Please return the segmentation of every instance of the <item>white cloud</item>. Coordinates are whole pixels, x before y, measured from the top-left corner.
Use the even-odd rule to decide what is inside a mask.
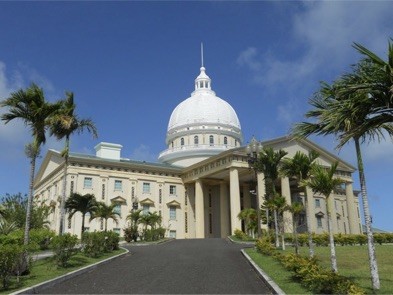
[[[157,160],[157,155],[156,155],[152,153],[151,154],[150,147],[143,144],[140,144],[138,147],[133,150],[130,156],[131,161],[132,160],[135,160],[151,162],[156,162]]]

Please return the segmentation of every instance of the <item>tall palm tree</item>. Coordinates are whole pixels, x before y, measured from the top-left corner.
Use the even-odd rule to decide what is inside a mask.
[[[93,194],[89,194],[81,195],[77,193],[73,193],[67,200],[65,204],[66,209],[69,214],[68,219],[71,219],[75,213],[80,212],[82,215],[81,238],[85,230],[85,215],[89,212],[92,216],[97,209],[97,202],[94,195]]]
[[[117,225],[118,223],[118,217],[120,216],[119,213],[114,211],[114,207],[115,208],[117,204],[115,203],[110,204],[112,205],[107,205],[103,202],[99,202],[98,201],[96,210],[91,214],[90,221],[94,220],[94,219],[98,218],[102,221],[105,220],[104,225],[104,230],[106,233],[107,229],[107,223],[108,219],[112,219]]]
[[[312,175],[310,178],[303,181],[303,185],[311,188],[314,193],[319,193],[325,196],[326,200],[326,210],[328,218],[328,225],[329,239],[331,254],[331,265],[334,272],[338,271],[337,265],[337,261],[335,251],[334,239],[332,226],[332,222],[331,209],[329,203],[331,193],[342,184],[344,183],[344,180],[334,177],[334,174],[338,166],[338,162],[336,162],[328,169],[324,169],[326,168],[319,165],[313,166],[312,171]]]
[[[59,109],[51,119],[50,124],[50,134],[59,139],[65,139],[65,145],[61,154],[64,159],[64,166],[63,177],[62,192],[60,204],[60,218],[59,233],[61,236],[64,232],[65,211],[66,189],[67,170],[68,166],[70,145],[70,136],[75,133],[80,133],[86,130],[92,134],[95,139],[97,136],[97,130],[92,120],[88,119],[80,119],[75,113],[76,105],[74,102],[74,96],[72,92],[66,92],[66,98],[60,101],[61,104]]]
[[[260,172],[263,172],[267,181],[270,182],[270,185],[267,184],[267,188],[270,188],[268,194],[271,200],[277,196],[277,195],[275,186],[279,177],[279,166],[281,161],[283,157],[288,154],[283,150],[274,151],[272,147],[264,147],[260,153],[257,161],[253,164],[255,169]],[[274,208],[275,229],[275,233],[276,247],[278,247],[279,243],[277,219],[277,212]]]
[[[299,254],[299,247],[298,236],[297,227],[299,222],[299,218],[304,209],[304,205],[300,202],[293,202],[288,208],[291,212],[293,215],[293,234],[295,241],[295,253],[298,254]]]
[[[0,102],[0,107],[4,107],[8,109],[7,112],[1,115],[1,120],[5,121],[6,124],[15,119],[22,120],[26,126],[28,126],[31,132],[32,138],[32,142],[27,145],[25,151],[27,156],[30,160],[30,175],[29,188],[28,203],[26,215],[24,238],[24,243],[26,246],[29,242],[29,234],[34,190],[33,189],[36,160],[40,153],[40,148],[46,141],[46,137],[45,133],[47,129],[50,116],[59,108],[59,104],[54,104],[48,103],[45,99],[43,90],[33,83],[32,85],[25,90],[21,89],[15,92],[11,93],[10,97]]]
[[[379,141],[385,137],[384,131],[391,136],[393,135],[393,124],[385,123],[383,117],[380,122],[376,121],[373,111],[373,107],[374,101],[370,99],[367,93],[358,92],[348,93],[343,90],[355,80],[358,79],[358,75],[348,76],[336,81],[331,85],[323,82],[320,89],[309,102],[315,108],[306,113],[306,117],[317,119],[316,123],[304,122],[296,124],[293,129],[294,136],[306,137],[312,134],[323,135],[334,135],[339,141],[337,148],[339,149],[352,139],[355,144],[362,197],[363,209],[368,242],[368,250],[372,285],[373,289],[378,290],[380,286],[377,262],[375,252],[375,248],[372,230],[370,212],[368,204],[367,189],[361,150],[361,143],[368,141],[377,140]],[[359,64],[359,69],[363,66]]]
[[[136,243],[138,236],[138,227],[139,221],[142,215],[141,212],[144,210],[140,209],[138,210],[132,210],[131,209],[130,214],[127,215],[126,219],[131,221],[130,228],[132,232],[132,241],[133,239]]]
[[[284,224],[285,222],[283,217],[284,211],[288,211],[288,205],[287,205],[285,197],[284,197],[279,194],[277,194],[273,199],[274,211],[276,215],[277,224],[281,238],[282,250],[285,250],[285,241],[284,228]]]
[[[314,161],[318,158],[319,154],[313,150],[307,155],[299,151],[298,150],[292,158],[287,157],[283,159],[281,165],[280,169],[280,173],[288,177],[296,179],[298,187],[302,181],[309,178],[311,169],[314,164]],[[314,251],[313,246],[311,226],[310,217],[311,212],[308,212],[308,202],[307,189],[305,186],[304,191],[304,202],[306,210],[306,220],[308,236],[309,251],[310,257],[314,257]]]

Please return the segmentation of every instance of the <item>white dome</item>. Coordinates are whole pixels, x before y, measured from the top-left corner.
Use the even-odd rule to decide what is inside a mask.
[[[234,110],[229,103],[209,92],[200,92],[198,93],[194,93],[194,95],[180,103],[174,110],[171,115],[168,126],[168,131],[181,126],[193,124],[216,123],[228,125],[241,129],[239,120]]]
[[[171,115],[168,126],[168,131],[182,126],[196,124],[222,124],[231,126],[241,130],[240,123],[236,113],[229,103],[216,96],[215,92],[211,90],[211,79],[206,75],[204,66],[200,68],[201,72],[195,81],[195,90],[190,97],[179,104],[174,110]]]

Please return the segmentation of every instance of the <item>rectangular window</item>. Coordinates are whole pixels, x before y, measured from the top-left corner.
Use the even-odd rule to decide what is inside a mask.
[[[150,207],[150,205],[144,204],[143,205],[143,212],[144,216],[146,214],[148,214]]]
[[[144,182],[143,185],[143,193],[150,193],[150,183]]]
[[[121,205],[120,204],[116,204],[116,205],[113,210],[113,212],[119,215],[120,217],[121,215]]]
[[[89,189],[92,188],[92,178],[90,177],[85,177],[84,180],[84,187],[85,189]]]
[[[322,228],[322,217],[321,216],[317,216],[317,226],[320,228]]]
[[[174,206],[170,206],[170,220],[176,220],[176,207]]]
[[[176,195],[176,186],[174,185],[170,185],[169,190],[170,195]]]
[[[321,199],[315,199],[315,208],[320,208],[321,207],[320,200]]]
[[[114,190],[117,191],[122,191],[122,181],[120,180],[115,180],[114,186]]]
[[[113,232],[114,232],[119,235],[120,235],[120,228],[113,228]]]
[[[174,230],[170,230],[169,233],[169,237],[172,238],[176,238],[176,231]]]

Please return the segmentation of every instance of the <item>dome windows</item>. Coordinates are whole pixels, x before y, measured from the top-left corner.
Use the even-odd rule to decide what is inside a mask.
[[[210,146],[214,146],[214,139],[213,135],[210,135],[209,138],[209,142]]]
[[[196,147],[199,143],[199,138],[196,134],[196,136],[194,136],[194,144]]]
[[[184,138],[181,138],[180,143],[181,141],[181,146],[184,146]]]

